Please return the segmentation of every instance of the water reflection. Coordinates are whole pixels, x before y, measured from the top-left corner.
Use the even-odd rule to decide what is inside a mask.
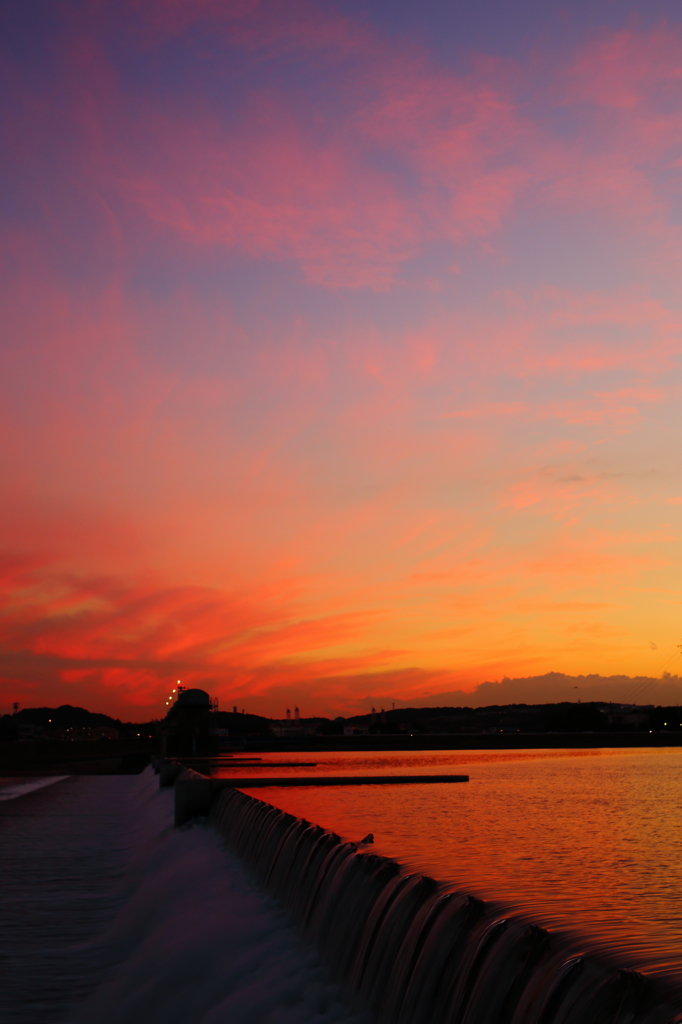
[[[482,896],[505,899],[551,926],[579,926],[608,945],[619,947],[619,961],[655,974],[682,970],[682,829],[680,785],[682,754],[679,748],[653,750],[500,751],[384,752],[349,754],[315,753],[316,767],[284,767],[293,755],[264,755],[259,768],[252,764],[216,769],[219,775],[358,774],[447,772],[455,769],[471,776],[468,785],[438,786],[258,789],[251,794],[356,840],[372,831],[377,850]]]

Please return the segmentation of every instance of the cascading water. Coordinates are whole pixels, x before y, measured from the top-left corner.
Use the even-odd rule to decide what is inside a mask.
[[[7,881],[0,904],[0,961],[5,967],[0,988],[0,1021],[4,1024],[280,1024],[372,1024],[371,1015],[349,1007],[338,984],[330,981],[312,945],[301,942],[285,912],[262,893],[239,859],[220,848],[217,835],[207,828],[175,829],[173,792],[160,791],[152,774],[82,777],[17,800],[14,807],[0,803],[0,866]]]
[[[444,891],[432,878],[404,874],[393,860],[359,851],[355,844],[234,789],[226,788],[212,805],[209,820],[267,890],[283,904],[306,938],[317,947],[331,975],[342,984],[357,1008],[371,1010],[382,1024],[670,1024],[681,1019],[679,999],[635,972],[618,970],[594,957],[569,949],[571,944],[516,915],[500,914],[499,909],[463,894]]]

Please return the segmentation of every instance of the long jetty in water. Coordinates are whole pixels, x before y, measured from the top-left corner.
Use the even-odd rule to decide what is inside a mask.
[[[270,777],[266,776],[250,777],[213,778],[205,776],[190,768],[186,768],[178,761],[158,761],[162,786],[175,784],[175,823],[178,827],[194,817],[207,815],[220,792],[226,788],[237,789],[302,786],[330,786],[442,784],[469,782],[469,776],[450,774],[414,775],[290,776]]]
[[[378,785],[429,784],[469,782],[469,776],[463,775],[441,774],[443,775],[364,775],[342,776],[289,776],[271,777],[263,776],[248,778],[228,778],[211,780],[224,787],[225,785],[240,789],[257,787],[284,786],[323,786]]]
[[[682,994],[661,982],[621,968],[613,958],[590,952],[589,944],[548,931],[522,915],[447,887],[424,875],[406,873],[396,861],[360,850],[358,845],[238,790],[244,780],[230,779],[213,780],[166,761],[156,763],[161,785],[175,785],[176,822],[181,825],[201,813],[266,890],[286,909],[302,936],[316,948],[330,976],[340,984],[349,1003],[359,1011],[369,1011],[379,1024],[681,1024]],[[409,776],[411,782],[424,781],[424,777]],[[260,785],[272,785],[273,780],[260,779]],[[352,784],[362,784],[362,777],[355,776]]]

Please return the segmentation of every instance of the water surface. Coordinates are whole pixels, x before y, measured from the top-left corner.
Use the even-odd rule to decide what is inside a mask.
[[[293,774],[389,774],[464,773],[470,776],[469,784],[252,789],[250,794],[357,841],[371,831],[376,838],[373,849],[479,896],[509,901],[549,926],[575,929],[602,945],[617,949],[619,963],[652,973],[682,973],[682,749],[667,748],[652,750],[455,751],[287,754],[262,755],[260,765],[222,767],[212,774],[246,777]],[[316,767],[278,767],[278,761],[317,761]]]

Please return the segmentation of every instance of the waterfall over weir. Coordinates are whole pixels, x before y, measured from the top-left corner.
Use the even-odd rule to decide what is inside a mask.
[[[406,875],[393,860],[363,852],[334,834],[233,789],[225,787],[212,805],[208,820],[224,838],[228,847],[240,856],[267,891],[283,904],[302,933],[319,951],[329,971],[358,1009],[370,1009],[382,1024],[668,1024],[682,1019],[679,997],[635,972],[617,969],[515,914],[507,915],[471,896],[445,891],[431,877]]]

